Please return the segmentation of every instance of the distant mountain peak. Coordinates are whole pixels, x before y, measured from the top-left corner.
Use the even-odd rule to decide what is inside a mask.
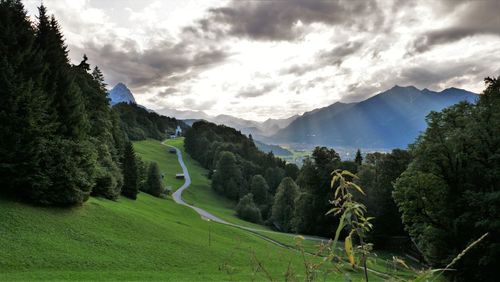
[[[128,88],[124,83],[120,82],[118,82],[115,86],[114,88],[119,88],[128,89]]]
[[[430,111],[437,111],[463,101],[474,102],[478,95],[468,91],[452,87],[439,92],[426,89],[420,90],[413,86],[403,86],[395,85],[390,89],[360,102],[347,104],[337,103],[305,113],[296,119],[288,126],[280,130],[275,134],[269,137],[269,142],[280,143],[295,143],[313,145],[340,146],[354,148],[403,148],[414,141],[420,132],[424,131],[427,125],[424,119]]]
[[[465,92],[463,91],[469,92],[463,89],[458,88],[454,87],[449,87],[451,88],[447,88],[440,92],[443,93],[450,93],[458,91],[463,92]]]
[[[405,90],[413,90],[420,91],[419,89],[412,85],[405,86],[401,86],[397,84],[395,85],[391,88],[390,87],[389,91],[392,90],[398,90],[396,91]]]
[[[108,95],[111,100],[111,105],[113,105],[124,102],[129,103],[136,103],[135,99],[132,93],[128,87],[123,83],[119,82],[109,91]]]

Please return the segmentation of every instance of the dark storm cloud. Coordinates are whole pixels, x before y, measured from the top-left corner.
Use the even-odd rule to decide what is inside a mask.
[[[238,93],[237,97],[250,98],[261,96],[266,94],[276,88],[279,85],[276,83],[267,83],[260,86],[253,86],[247,87],[243,89]]]
[[[344,60],[346,58],[355,53],[362,47],[363,43],[361,42],[347,42],[343,44],[335,47],[332,50],[318,54],[317,57],[318,61],[321,66],[331,65],[335,65],[339,66]]]
[[[179,90],[176,88],[172,87],[168,87],[167,89],[158,93],[157,96],[163,98],[170,96],[171,96],[175,95],[179,93]]]
[[[438,66],[428,63],[413,67],[403,69],[397,77],[397,79],[403,83],[416,86],[422,88],[439,88],[438,84],[451,80],[459,80],[465,77],[473,77],[476,79],[481,80],[488,75],[493,69],[487,65],[482,65],[476,62],[448,62]]]
[[[351,41],[339,45],[330,50],[317,53],[314,57],[313,61],[309,63],[300,65],[295,64],[280,70],[279,75],[285,75],[292,74],[296,76],[301,76],[311,71],[317,70],[327,66],[340,66],[343,61],[360,50],[364,43],[358,41],[358,42]]]
[[[134,41],[127,41],[117,47],[115,44],[106,44],[102,46],[98,46],[91,42],[87,42],[82,49],[77,51],[84,52],[91,58],[99,58],[96,64],[100,66],[106,73],[110,82],[114,83],[122,81],[132,88],[137,89],[146,89],[153,86],[172,86],[190,79],[194,77],[202,71],[221,63],[230,55],[219,48],[207,46],[200,46],[189,42],[173,43],[165,41],[140,51],[137,45]]]
[[[258,40],[294,40],[301,36],[303,29],[296,25],[300,20],[303,24],[320,23],[331,25],[342,25],[357,30],[372,30],[383,23],[382,13],[378,13],[379,8],[375,1],[369,0],[365,1],[319,0],[315,1],[307,0],[290,0],[288,1],[234,1],[226,7],[211,9],[209,17],[199,22],[198,30],[220,34],[225,34],[238,37],[243,37]]]
[[[427,32],[415,39],[410,48],[409,53],[421,53],[429,50],[434,46],[454,42],[467,37],[484,34],[496,35],[500,36],[500,1],[494,0],[480,0],[476,1],[447,1],[443,2],[440,12],[445,14],[455,12],[455,22],[445,28],[433,30]]]

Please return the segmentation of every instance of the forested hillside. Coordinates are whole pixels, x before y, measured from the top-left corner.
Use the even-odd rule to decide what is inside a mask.
[[[333,191],[330,186],[332,171],[336,169],[346,169],[356,173],[362,162],[342,161],[335,150],[324,147],[315,147],[311,158],[307,158],[300,170],[293,164],[287,164],[270,153],[264,154],[257,149],[252,140],[234,129],[202,121],[193,124],[192,128],[187,131],[185,142],[186,151],[194,158],[211,171],[212,187],[216,192],[238,203],[235,211],[241,218],[256,222],[264,222],[282,231],[327,236],[331,236],[338,223],[338,218],[327,214],[331,206]],[[392,190],[391,181],[395,181],[401,172],[405,170],[409,160],[406,151],[399,150],[391,154],[384,155],[380,154],[369,155],[369,159],[376,157],[387,161],[382,162],[374,161],[362,166],[362,170],[374,169],[378,171],[377,184],[368,181],[366,176],[361,177],[372,193],[370,197],[361,201],[371,207],[377,207],[369,214],[378,216],[378,221],[391,228],[377,228],[376,239],[383,240],[391,236],[405,235],[400,218],[390,194]]]
[[[149,138],[160,140],[167,138],[170,134],[174,134],[177,126],[180,126],[183,130],[187,128],[187,125],[183,122],[176,119],[160,115],[154,112],[150,112],[144,108],[133,103],[119,103],[113,106],[113,108],[119,115],[121,122],[122,128],[128,138],[133,141],[142,140]]]
[[[248,212],[243,216],[255,222],[260,222],[269,218],[274,195],[282,179],[286,177],[296,178],[297,167],[292,164],[287,164],[282,160],[276,157],[271,153],[266,154],[257,149],[253,141],[238,131],[232,128],[203,121],[197,121],[186,133],[185,145],[186,151],[206,168],[211,171],[212,187],[218,193],[232,200],[237,201],[241,199],[246,206],[239,205]]]
[[[150,138],[162,139],[178,125],[185,125],[174,119],[151,113],[136,105],[122,104],[110,107],[103,75],[98,67],[91,68],[84,54],[81,63],[74,65],[70,63],[67,48],[57,20],[48,14],[43,4],[39,9],[38,22],[33,23],[28,19],[22,4],[18,1],[1,1],[0,6],[0,92],[2,99],[0,106],[0,163],[0,192],[39,204],[65,206],[82,204],[92,195],[115,199],[122,193],[131,198],[136,197],[145,167],[137,158],[129,141]]]
[[[487,238],[454,265],[457,271],[449,274],[455,279],[465,281],[494,281],[499,276],[497,267],[500,263],[500,114],[500,78],[485,78],[486,87],[476,104],[463,102],[439,112],[431,113],[427,118],[428,128],[411,147],[412,161],[408,167],[395,182],[393,196],[398,207],[406,229],[430,264],[439,267],[444,267],[473,241],[488,232]]]
[[[68,54],[57,20],[53,17],[48,16],[44,5],[39,8],[38,22],[34,27],[28,19],[22,5],[16,1],[2,1],[0,7],[0,46],[1,62],[0,89],[2,100],[0,111],[0,119],[4,121],[0,126],[0,179],[2,192],[10,192],[40,204],[70,205],[85,202],[91,193],[114,199],[119,195],[123,179],[119,164],[125,140],[121,130],[118,116],[109,108],[102,74],[97,67],[91,70],[86,57],[77,65],[70,65]]]

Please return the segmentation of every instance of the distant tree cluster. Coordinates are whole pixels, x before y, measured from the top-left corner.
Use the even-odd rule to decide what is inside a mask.
[[[58,22],[53,16],[48,16],[46,9],[43,5],[39,8],[38,23],[31,23],[20,0],[1,0],[0,5],[0,93],[2,99],[0,106],[0,189],[1,194],[10,194],[38,204],[67,206],[84,203],[91,195],[115,199],[122,193],[126,196],[135,199],[138,191],[137,166],[133,148],[123,130],[120,111],[110,108],[103,76],[98,67],[90,68],[85,55],[78,65],[69,64],[68,53]],[[157,126],[159,131],[165,129]]]
[[[439,267],[445,266],[472,242],[488,232],[486,239],[460,259],[455,266],[458,270],[449,273],[455,280],[466,281],[496,281],[498,276],[498,268],[500,261],[500,77],[496,79],[486,78],[487,87],[476,104],[463,102],[439,112],[430,113],[427,118],[428,128],[410,148],[414,158],[407,169],[396,182],[393,195],[399,209],[406,229],[417,244],[428,262]]]
[[[209,169],[212,180],[212,187],[217,193],[238,203],[236,210],[237,215],[241,218],[255,222],[264,222],[282,231],[287,231],[330,236],[335,228],[336,218],[326,215],[331,206],[330,201],[333,197],[330,186],[331,172],[336,169],[349,169],[356,172],[359,165],[353,161],[342,161],[335,150],[324,147],[317,147],[313,152],[312,157],[307,159],[300,170],[295,164],[288,164],[271,153],[266,154],[258,150],[252,140],[233,128],[201,121],[193,124],[192,128],[186,132],[185,147],[187,152],[204,166]]]
[[[188,125],[174,118],[162,116],[154,112],[150,112],[144,108],[132,103],[131,104],[125,103],[118,103],[112,107],[118,114],[120,118],[122,128],[129,140],[135,141],[138,140],[144,140],[148,138],[163,140],[169,136],[169,135],[174,133],[177,126],[181,126],[182,129],[186,129]]]
[[[395,149],[389,153],[370,153],[366,155],[366,162],[359,166],[357,174],[358,178],[356,182],[364,189],[366,195],[357,194],[357,200],[365,204],[368,210],[367,215],[375,218],[371,222],[375,225],[369,235],[371,240],[376,246],[380,247],[390,242],[391,237],[398,236],[408,236],[404,230],[400,213],[392,197],[392,193],[394,190],[393,184],[401,174],[405,171],[412,159],[411,155],[407,150]]]
[[[193,123],[193,127],[186,131],[185,145],[186,151],[206,168],[209,169],[212,180],[212,188],[220,195],[239,203],[238,216],[257,222],[261,219],[265,221],[269,219],[271,208],[274,202],[274,195],[283,178],[288,177],[296,177],[298,169],[295,165],[287,164],[282,160],[276,157],[271,153],[264,153],[259,151],[251,139],[232,128],[203,121]],[[256,206],[260,216],[255,212]]]
[[[305,159],[297,177],[298,190],[294,202],[294,215],[289,225],[291,230],[300,233],[320,235],[328,237],[331,237],[339,220],[331,215],[326,214],[331,208],[331,200],[333,200],[333,191],[331,188],[331,172],[337,169],[345,169],[357,173],[358,165],[355,161],[342,161],[338,153],[333,149],[322,147],[316,147],[313,151],[310,157]]]

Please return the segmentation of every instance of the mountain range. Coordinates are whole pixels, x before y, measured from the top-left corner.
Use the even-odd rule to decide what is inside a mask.
[[[314,109],[301,115],[297,115],[284,119],[268,119],[262,122],[244,119],[222,114],[215,116],[209,115],[202,111],[186,111],[164,108],[156,111],[160,114],[183,120],[189,125],[198,120],[205,120],[235,128],[245,134],[252,135],[254,139],[270,144],[297,144],[333,146],[352,148],[375,148],[380,149],[405,148],[408,144],[413,143],[415,139],[426,127],[425,117],[432,111],[437,111],[462,101],[475,102],[479,95],[465,90],[451,87],[439,92],[424,89],[420,90],[413,86],[402,87],[397,85],[388,90],[377,94],[361,102],[349,103],[338,102],[323,108]],[[123,83],[118,83],[109,93],[112,105],[122,102],[135,102],[133,94]],[[265,150],[272,150],[266,147],[261,146]]]
[[[215,116],[211,116],[202,111],[182,110],[168,108],[164,108],[156,111],[160,114],[178,119],[183,120],[189,125],[198,120],[204,120],[218,124],[222,124],[239,130],[243,133],[248,135],[251,134],[254,138],[261,139],[271,135],[281,129],[287,126],[299,116],[297,115],[284,119],[268,119],[263,122],[253,121],[222,114]],[[108,95],[111,105],[113,105],[124,102],[129,103],[137,103],[131,91],[127,87],[126,85],[120,82],[113,87],[109,92]]]
[[[286,127],[276,132],[264,141],[276,143],[295,143],[334,146],[369,148],[405,148],[408,144],[413,143],[415,139],[426,127],[425,117],[432,111],[437,111],[462,101],[475,102],[478,95],[468,91],[456,88],[450,88],[437,92],[426,89],[420,90],[412,86],[403,87],[395,86],[390,89],[358,103],[344,103],[338,102],[326,107],[307,112],[297,118]]]
[[[283,119],[268,119],[262,122],[261,122],[239,118],[229,115],[222,114],[215,116],[211,116],[201,111],[184,111],[166,108],[157,111],[161,114],[175,117],[183,120],[189,125],[199,120],[204,120],[218,124],[222,124],[239,130],[244,134],[249,135],[251,134],[255,139],[264,139],[273,134],[279,130],[284,128],[297,118],[300,116],[298,115]]]

